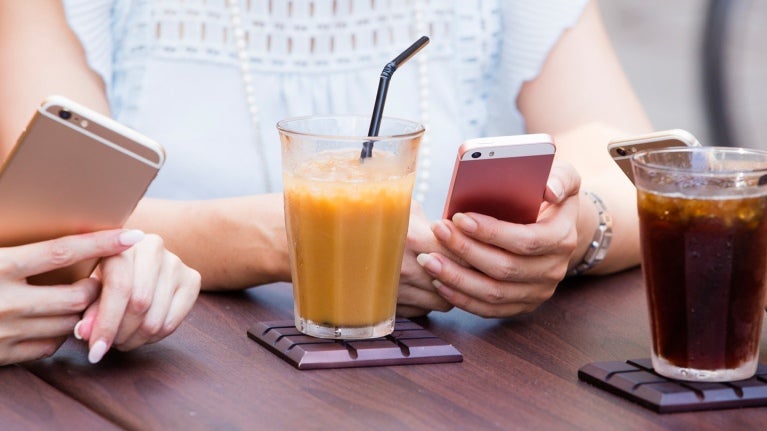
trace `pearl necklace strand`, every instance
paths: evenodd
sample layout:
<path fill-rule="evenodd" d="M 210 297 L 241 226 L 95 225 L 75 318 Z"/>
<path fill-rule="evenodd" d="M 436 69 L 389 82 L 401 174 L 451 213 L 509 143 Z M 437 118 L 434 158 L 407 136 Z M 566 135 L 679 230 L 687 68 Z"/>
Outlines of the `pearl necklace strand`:
<path fill-rule="evenodd" d="M 267 192 L 272 191 L 271 182 L 264 147 L 261 141 L 261 133 L 260 110 L 257 104 L 250 63 L 242 17 L 240 11 L 239 0 L 227 0 L 226 5 L 230 15 L 239 66 L 241 74 L 255 140 L 255 144 L 264 177 L 264 182 Z M 419 179 L 414 190 L 414 199 L 420 203 L 424 203 L 429 187 L 431 160 L 430 136 L 428 132 L 430 124 L 429 111 L 428 55 L 422 50 L 416 58 L 418 70 L 419 99 L 419 107 L 421 115 L 421 122 L 426 131 L 421 140 L 417 172 Z M 415 6 L 415 25 L 417 34 L 428 34 L 422 2 L 416 1 Z"/>
<path fill-rule="evenodd" d="M 424 49 L 416 56 L 418 71 L 419 99 L 419 107 L 421 115 L 421 121 L 425 131 L 421 141 L 417 170 L 419 177 L 414 192 L 414 199 L 419 203 L 424 203 L 426 198 L 426 194 L 429 190 L 429 182 L 431 162 L 430 156 L 431 150 L 430 134 L 428 132 L 430 129 L 429 106 L 429 83 L 428 56 Z M 428 35 L 425 20 L 425 15 L 422 2 L 415 2 L 415 12 L 416 32 L 420 35 Z"/>
<path fill-rule="evenodd" d="M 256 101 L 255 90 L 253 84 L 253 78 L 250 69 L 250 64 L 246 41 L 240 11 L 239 0 L 227 0 L 226 4 L 230 14 L 237 55 L 242 78 L 255 141 L 255 146 L 263 174 L 264 186 L 267 192 L 272 192 L 271 178 L 264 148 L 261 137 L 260 111 Z"/>

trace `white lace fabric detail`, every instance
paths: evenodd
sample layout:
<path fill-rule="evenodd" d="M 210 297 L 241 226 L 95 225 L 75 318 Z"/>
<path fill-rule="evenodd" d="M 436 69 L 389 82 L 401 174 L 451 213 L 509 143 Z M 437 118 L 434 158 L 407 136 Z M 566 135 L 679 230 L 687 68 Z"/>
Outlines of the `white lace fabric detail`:
<path fill-rule="evenodd" d="M 476 133 L 483 126 L 486 113 L 484 102 L 488 96 L 487 76 L 496 72 L 500 49 L 500 18 L 497 0 L 239 0 L 240 12 L 250 64 L 256 79 L 271 74 L 282 74 L 281 84 L 289 93 L 296 76 L 327 76 L 333 80 L 349 78 L 344 72 L 361 73 L 369 77 L 378 74 L 385 64 L 419 37 L 415 15 L 416 7 L 421 7 L 427 35 L 432 39 L 426 54 L 433 69 L 441 67 L 451 70 L 452 91 L 461 96 L 461 122 L 466 133 Z M 125 25 L 131 29 L 116 51 L 114 108 L 117 115 L 130 124 L 138 114 L 136 104 L 141 92 L 141 70 L 149 61 L 164 60 L 238 67 L 237 49 L 226 0 L 133 0 Z M 314 82 L 314 92 L 324 94 Z"/>
<path fill-rule="evenodd" d="M 321 73 L 330 71 L 359 69 L 376 65 L 382 67 L 381 60 L 405 48 L 420 36 L 416 32 L 413 14 L 415 0 L 242 0 L 240 4 L 244 37 L 253 67 L 260 71 L 298 72 Z M 235 64 L 237 57 L 230 19 L 223 0 L 159 0 L 150 3 L 151 13 L 134 17 L 149 22 L 133 24 L 150 28 L 152 33 L 154 54 L 165 57 Z M 477 7 L 478 1 L 449 2 L 432 0 L 423 2 L 424 11 L 430 35 L 434 41 L 465 40 L 467 35 L 456 34 L 452 26 L 463 7 Z M 452 43 L 432 43 L 429 49 L 430 58 L 444 58 L 455 54 Z M 144 40 L 134 37 L 125 48 L 126 52 L 142 52 Z M 477 23 L 476 38 L 485 24 Z M 477 16 L 476 10 L 463 18 Z"/>
<path fill-rule="evenodd" d="M 64 0 L 70 24 L 83 44 L 90 66 L 102 76 L 108 89 L 112 114 L 117 120 L 156 138 L 172 155 L 150 190 L 151 197 L 201 199 L 261 193 L 253 142 L 267 142 L 266 159 L 273 166 L 279 165 L 279 146 L 275 128 L 267 126 L 289 116 L 331 112 L 369 114 L 382 66 L 426 32 L 432 41 L 415 60 L 397 72 L 387 100 L 387 115 L 424 121 L 440 127 L 430 127 L 432 173 L 424 207 L 431 218 L 440 216 L 456 148 L 469 137 L 524 133 L 524 123 L 515 102 L 523 82 L 536 77 L 544 60 L 563 30 L 574 23 L 587 0 L 238 0 L 238 10 L 260 116 L 260 133 L 252 128 L 231 17 L 225 0 Z M 272 169 L 271 184 L 280 184 L 279 169 Z"/>

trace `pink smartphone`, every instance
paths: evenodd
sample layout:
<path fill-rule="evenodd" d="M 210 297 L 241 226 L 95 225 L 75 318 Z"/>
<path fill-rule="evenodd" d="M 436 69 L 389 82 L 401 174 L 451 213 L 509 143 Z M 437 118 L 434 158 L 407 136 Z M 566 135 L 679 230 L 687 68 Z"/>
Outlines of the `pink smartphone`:
<path fill-rule="evenodd" d="M 447 200 L 442 218 L 450 218 L 457 212 L 475 212 L 491 216 L 501 220 L 522 224 L 534 223 L 537 219 L 556 148 L 552 137 L 546 134 L 528 134 L 522 135 L 481 138 L 468 140 L 459 149 L 454 168 Z"/>

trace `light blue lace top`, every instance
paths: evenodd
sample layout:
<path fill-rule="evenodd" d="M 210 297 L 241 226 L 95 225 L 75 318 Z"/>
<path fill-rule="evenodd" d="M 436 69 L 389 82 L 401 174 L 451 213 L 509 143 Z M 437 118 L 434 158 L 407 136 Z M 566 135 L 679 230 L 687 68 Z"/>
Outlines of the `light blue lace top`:
<path fill-rule="evenodd" d="M 265 192 L 264 175 L 268 175 L 275 191 L 280 191 L 280 145 L 275 123 L 288 116 L 329 113 L 370 115 L 382 67 L 425 32 L 432 42 L 392 77 L 384 115 L 423 121 L 428 130 L 420 157 L 415 195 L 422 202 L 430 218 L 440 217 L 458 145 L 467 138 L 524 133 L 524 122 L 515 104 L 521 84 L 536 77 L 548 53 L 565 29 L 577 21 L 587 0 L 241 0 L 239 4 L 260 127 L 258 140 L 247 102 L 230 13 L 224 0 L 64 0 L 68 21 L 84 47 L 90 66 L 101 75 L 106 85 L 114 118 L 158 140 L 166 149 L 168 161 L 149 190 L 149 196 L 178 199 L 203 199 Z M 266 173 L 261 167 L 255 145 L 264 145 Z"/>

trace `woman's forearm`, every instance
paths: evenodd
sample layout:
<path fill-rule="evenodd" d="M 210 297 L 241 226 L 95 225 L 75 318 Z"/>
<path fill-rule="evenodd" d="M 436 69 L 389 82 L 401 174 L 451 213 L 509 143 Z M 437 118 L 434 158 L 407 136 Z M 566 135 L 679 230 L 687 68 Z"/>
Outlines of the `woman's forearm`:
<path fill-rule="evenodd" d="M 628 134 L 599 123 L 591 123 L 555 136 L 558 144 L 558 156 L 570 161 L 580 173 L 582 178 L 578 224 L 578 245 L 571 258 L 571 266 L 577 265 L 582 259 L 593 239 L 600 221 L 595 203 L 584 192 L 592 193 L 600 199 L 612 222 L 612 237 L 604 260 L 587 273 L 592 274 L 603 274 L 615 272 L 637 265 L 640 259 L 639 248 L 638 222 L 635 187 L 625 175 L 611 159 L 607 150 L 607 144 L 610 139 Z"/>
<path fill-rule="evenodd" d="M 555 136 L 558 156 L 572 164 L 582 176 L 582 191 L 589 191 L 600 198 L 612 217 L 613 236 L 605 259 L 588 274 L 598 274 L 612 272 L 639 264 L 638 226 L 636 208 L 635 188 L 610 158 L 606 148 L 609 139 L 652 131 L 652 126 L 618 61 L 601 19 L 597 1 L 591 0 L 576 24 L 564 33 L 546 60 L 540 75 L 533 80 L 525 83 L 519 95 L 518 104 L 524 116 L 529 133 L 549 133 Z M 578 246 L 571 259 L 571 266 L 578 263 L 594 237 L 598 223 L 597 210 L 590 198 L 581 193 L 578 226 Z"/>
<path fill-rule="evenodd" d="M 0 81 L 0 158 L 5 157 L 15 143 L 34 111 L 45 98 L 53 94 L 63 95 L 104 114 L 108 114 L 109 110 L 103 83 L 98 75 L 88 67 L 84 51 L 77 38 L 68 26 L 61 1 L 55 0 L 0 1 L 0 68 L 3 72 Z"/>
<path fill-rule="evenodd" d="M 200 272 L 202 276 L 202 288 L 206 290 L 224 290 L 244 288 L 265 283 L 290 280 L 290 273 L 281 194 L 262 195 L 200 201 L 180 201 L 144 199 L 128 221 L 128 226 L 159 234 L 164 238 L 167 248 L 178 255 L 186 264 Z"/>

